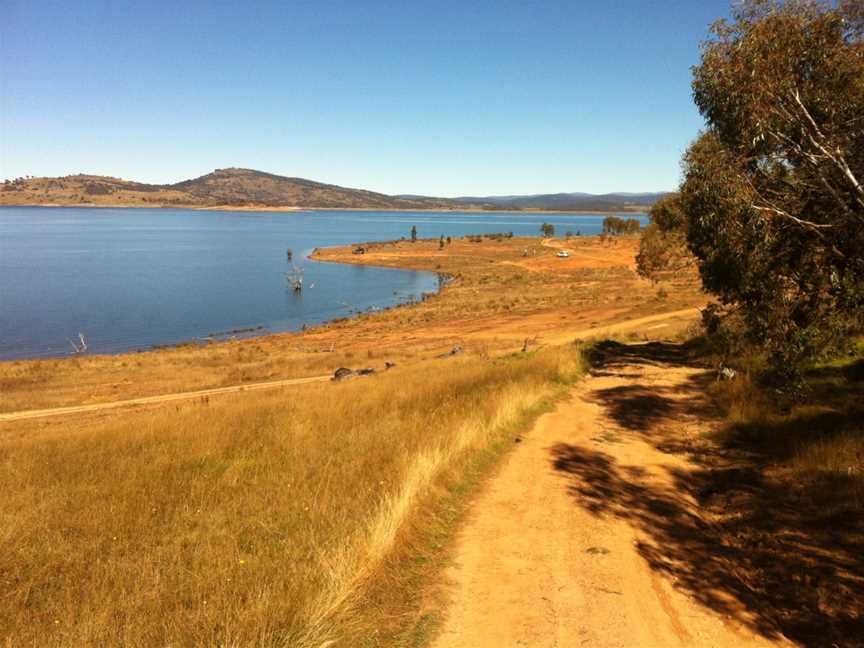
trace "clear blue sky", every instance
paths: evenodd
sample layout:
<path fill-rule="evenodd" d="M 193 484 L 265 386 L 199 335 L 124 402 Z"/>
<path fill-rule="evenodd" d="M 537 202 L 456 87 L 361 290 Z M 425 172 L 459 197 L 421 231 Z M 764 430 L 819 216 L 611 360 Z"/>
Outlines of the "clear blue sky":
<path fill-rule="evenodd" d="M 385 192 L 458 195 L 669 190 L 678 183 L 680 154 L 703 125 L 691 99 L 690 72 L 711 22 L 729 14 L 729 0 L 633 0 L 385 2 L 361 1 L 259 2 L 3 0 L 0 25 L 0 178 L 87 172 L 152 182 L 172 182 L 201 175 L 215 168 L 239 166 Z"/>

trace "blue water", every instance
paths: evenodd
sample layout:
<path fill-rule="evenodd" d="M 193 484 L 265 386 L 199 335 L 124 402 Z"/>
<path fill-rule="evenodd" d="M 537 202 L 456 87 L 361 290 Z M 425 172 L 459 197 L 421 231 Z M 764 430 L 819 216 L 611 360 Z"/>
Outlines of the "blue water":
<path fill-rule="evenodd" d="M 413 224 L 421 237 L 460 236 L 467 234 L 511 231 L 518 235 L 537 235 L 542 221 L 552 222 L 561 236 L 568 230 L 594 235 L 601 230 L 603 215 L 465 213 L 461 212 L 233 212 L 162 209 L 10 208 L 0 208 L 0 359 L 63 356 L 73 349 L 68 340 L 84 333 L 90 353 L 113 353 L 183 342 L 211 335 L 258 327 L 257 332 L 297 330 L 303 326 L 412 301 L 438 288 L 438 276 L 428 273 L 313 262 L 305 258 L 315 247 L 408 237 Z M 294 264 L 303 267 L 305 288 L 300 295 L 290 290 L 286 280 L 288 247 L 294 251 Z"/>

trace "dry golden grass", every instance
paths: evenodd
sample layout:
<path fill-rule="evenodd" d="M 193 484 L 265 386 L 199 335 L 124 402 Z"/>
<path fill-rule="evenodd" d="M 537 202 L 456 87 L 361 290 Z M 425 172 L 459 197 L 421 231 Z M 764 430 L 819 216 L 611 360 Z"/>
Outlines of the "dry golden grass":
<path fill-rule="evenodd" d="M 710 531 L 719 537 L 720 555 L 734 558 L 735 568 L 719 582 L 721 588 L 730 583 L 742 593 L 741 600 L 756 602 L 753 609 L 768 620 L 765 627 L 777 628 L 800 645 L 859 645 L 864 611 L 864 507 L 864 347 L 859 347 L 859 354 L 814 366 L 804 373 L 810 389 L 803 401 L 790 403 L 744 372 L 733 381 L 715 384 L 713 391 L 728 416 L 719 426 L 714 438 L 720 443 L 704 455 L 706 465 L 714 467 L 701 473 L 704 481 L 693 490 L 702 496 L 702 507 L 711 517 Z M 739 365 L 758 369 L 758 354 L 753 354 Z"/>
<path fill-rule="evenodd" d="M 127 412 L 103 419 L 17 423 L 0 430 L 0 580 L 3 596 L 0 612 L 0 633 L 6 646 L 89 645 L 184 645 L 265 646 L 388 645 L 375 630 L 389 627 L 395 634 L 416 621 L 402 606 L 397 624 L 386 604 L 364 605 L 364 595 L 387 578 L 388 558 L 405 552 L 403 530 L 434 513 L 451 483 L 491 447 L 505 439 L 582 370 L 580 353 L 573 346 L 488 360 L 476 355 L 418 363 L 372 377 L 188 404 L 151 412 Z M 383 598 L 392 601 L 411 598 L 407 590 Z"/>
<path fill-rule="evenodd" d="M 864 509 L 864 359 L 864 344 L 859 344 L 858 353 L 812 367 L 805 374 L 808 385 L 807 398 L 791 407 L 780 405 L 766 388 L 755 383 L 747 372 L 734 381 L 716 385 L 714 390 L 727 415 L 728 425 L 721 435 L 732 443 L 751 448 L 773 463 L 778 478 L 805 490 L 807 499 L 821 509 L 821 514 L 827 517 L 852 513 L 857 517 Z"/>
<path fill-rule="evenodd" d="M 329 353 L 300 351 L 297 343 L 288 342 L 277 348 L 275 340 L 263 337 L 247 340 L 227 342 L 202 347 L 193 344 L 141 353 L 131 353 L 113 356 L 84 356 L 50 360 L 29 360 L 0 362 L 0 412 L 117 400 L 136 397 L 242 384 L 246 382 L 274 380 L 330 374 L 335 367 L 356 361 L 351 350 Z M 405 354 L 393 354 L 401 359 Z"/>

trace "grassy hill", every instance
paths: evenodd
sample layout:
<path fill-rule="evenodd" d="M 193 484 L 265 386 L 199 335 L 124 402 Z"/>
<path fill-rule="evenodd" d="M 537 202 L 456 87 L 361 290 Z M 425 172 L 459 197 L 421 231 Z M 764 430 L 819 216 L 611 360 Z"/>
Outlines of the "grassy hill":
<path fill-rule="evenodd" d="M 162 206 L 205 207 L 231 206 L 237 207 L 379 208 L 384 209 L 449 208 L 446 203 L 432 200 L 412 201 L 363 190 L 352 189 L 295 178 L 290 178 L 248 169 L 218 169 L 201 177 L 168 185 L 157 185 L 134 182 L 105 176 L 79 175 L 54 178 L 29 178 L 6 182 L 0 190 L 0 204 L 13 205 L 46 204 L 73 205 Z"/>
<path fill-rule="evenodd" d="M 160 185 L 135 182 L 112 177 L 81 174 L 54 178 L 23 178 L 5 181 L 0 187 L 0 205 L 78 205 L 152 207 L 320 208 L 389 209 L 419 209 L 442 210 L 460 209 L 527 210 L 645 211 L 661 194 L 609 194 L 601 196 L 586 194 L 557 194 L 530 196 L 443 198 L 409 195 L 393 196 L 360 189 L 355 189 L 298 178 L 286 177 L 249 169 L 229 168 L 219 169 L 200 177 L 171 184 Z"/>
<path fill-rule="evenodd" d="M 426 201 L 408 200 L 370 191 L 340 187 L 299 178 L 291 178 L 253 170 L 232 168 L 218 170 L 198 178 L 171 185 L 170 189 L 184 192 L 203 204 L 232 205 L 259 204 L 269 206 L 295 206 L 312 207 L 401 209 L 447 207 L 445 203 L 431 199 Z"/>

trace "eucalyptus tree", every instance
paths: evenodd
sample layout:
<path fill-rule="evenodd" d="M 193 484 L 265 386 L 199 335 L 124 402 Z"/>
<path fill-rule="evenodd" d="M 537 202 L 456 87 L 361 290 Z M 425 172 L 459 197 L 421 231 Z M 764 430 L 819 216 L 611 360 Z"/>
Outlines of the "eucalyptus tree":
<path fill-rule="evenodd" d="M 858 0 L 835 3 L 804 0 L 781 2 L 750 0 L 738 6 L 731 21 L 716 22 L 694 70 L 694 99 L 708 126 L 684 155 L 684 181 L 679 192 L 688 243 L 697 260 L 704 286 L 741 315 L 748 336 L 767 348 L 779 373 L 794 379 L 798 363 L 837 343 L 862 324 L 864 301 L 864 3 Z"/>

